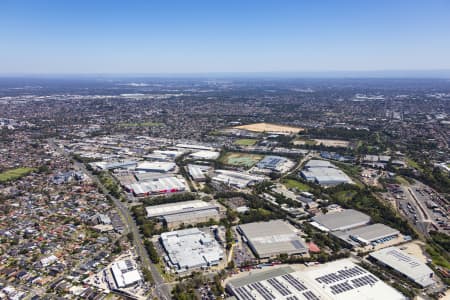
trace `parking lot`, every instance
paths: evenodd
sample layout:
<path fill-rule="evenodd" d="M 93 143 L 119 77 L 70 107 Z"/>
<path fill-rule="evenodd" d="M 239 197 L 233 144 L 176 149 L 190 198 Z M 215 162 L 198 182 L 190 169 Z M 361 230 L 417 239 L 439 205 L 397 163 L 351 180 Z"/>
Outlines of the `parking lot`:
<path fill-rule="evenodd" d="M 448 205 L 442 197 L 440 196 L 429 187 L 423 184 L 417 182 L 416 184 L 408 186 L 401 186 L 395 197 L 397 206 L 402 213 L 422 232 L 425 234 L 432 230 L 450 233 L 450 223 L 447 214 L 445 213 L 448 209 Z"/>

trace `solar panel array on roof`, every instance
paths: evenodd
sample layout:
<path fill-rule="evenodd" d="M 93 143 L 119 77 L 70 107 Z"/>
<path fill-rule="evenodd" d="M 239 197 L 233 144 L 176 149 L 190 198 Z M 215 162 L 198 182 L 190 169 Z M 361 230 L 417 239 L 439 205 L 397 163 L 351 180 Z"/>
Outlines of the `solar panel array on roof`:
<path fill-rule="evenodd" d="M 287 274 L 282 276 L 282 278 L 284 278 L 290 284 L 299 291 L 303 291 L 307 289 L 307 287 L 301 283 L 295 278 L 290 274 Z"/>
<path fill-rule="evenodd" d="M 303 293 L 303 296 L 308 300 L 320 300 L 314 293 L 310 291 L 307 291 Z"/>
<path fill-rule="evenodd" d="M 284 296 L 290 295 L 292 293 L 275 278 L 272 278 L 267 280 L 278 292 Z"/>
<path fill-rule="evenodd" d="M 335 285 L 331 286 L 330 287 L 331 290 L 333 294 L 339 294 L 343 292 L 348 291 L 353 289 L 353 286 L 352 286 L 346 282 L 342 282 L 344 283 L 339 283 Z"/>
<path fill-rule="evenodd" d="M 324 283 L 328 284 L 336 282 L 353 277 L 366 273 L 366 271 L 361 268 L 357 266 L 344 270 L 340 270 L 335 273 L 326 274 L 326 275 L 316 278 L 316 281 L 320 283 Z"/>
<path fill-rule="evenodd" d="M 244 287 L 240 287 L 234 290 L 234 291 L 239 297 L 239 299 L 248 300 L 252 300 L 257 298 L 253 297 L 249 291 L 248 292 L 245 286 Z"/>
<path fill-rule="evenodd" d="M 376 283 L 378 280 L 377 278 L 371 275 L 367 275 L 362 277 L 361 277 L 351 280 L 352 284 L 357 288 L 366 285 L 368 285 Z"/>
<path fill-rule="evenodd" d="M 272 271 L 257 273 L 252 281 L 252 276 L 245 277 L 232 280 L 227 284 L 227 288 L 231 288 L 235 296 L 240 300 L 273 300 L 277 299 L 290 300 L 336 300 L 340 299 L 351 300 L 405 300 L 406 298 L 400 293 L 377 278 L 369 272 L 353 263 L 349 260 L 340 260 L 322 265 L 312 267 L 302 271 L 284 270 L 288 273 L 278 273 L 276 274 Z"/>
<path fill-rule="evenodd" d="M 249 285 L 250 286 L 254 288 L 265 300 L 275 300 L 276 298 L 272 293 L 263 286 L 260 282 L 256 282 Z"/>

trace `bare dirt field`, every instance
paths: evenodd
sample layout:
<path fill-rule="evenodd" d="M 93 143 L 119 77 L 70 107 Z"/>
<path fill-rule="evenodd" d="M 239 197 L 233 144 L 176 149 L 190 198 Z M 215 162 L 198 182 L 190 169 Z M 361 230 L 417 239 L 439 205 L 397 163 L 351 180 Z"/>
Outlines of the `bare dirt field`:
<path fill-rule="evenodd" d="M 328 147 L 341 147 L 345 148 L 349 146 L 349 142 L 347 141 L 342 140 L 324 139 L 314 139 L 315 142 L 320 145 L 321 144 Z"/>
<path fill-rule="evenodd" d="M 233 127 L 234 128 L 251 131 L 256 132 L 273 132 L 287 134 L 297 133 L 304 130 L 303 128 L 281 125 L 266 123 L 257 123 L 253 124 L 244 125 Z"/>

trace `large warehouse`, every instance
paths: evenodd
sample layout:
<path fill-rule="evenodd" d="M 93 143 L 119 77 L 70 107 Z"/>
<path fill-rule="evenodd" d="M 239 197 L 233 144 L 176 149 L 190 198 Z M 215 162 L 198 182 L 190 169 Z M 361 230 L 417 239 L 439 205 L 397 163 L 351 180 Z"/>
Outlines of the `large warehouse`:
<path fill-rule="evenodd" d="M 163 246 L 167 254 L 166 262 L 178 272 L 186 272 L 200 268 L 206 268 L 211 266 L 218 265 L 225 255 L 223 249 L 215 239 L 208 233 L 203 232 L 196 228 L 182 230 L 162 233 L 160 239 Z"/>
<path fill-rule="evenodd" d="M 188 168 L 189 175 L 191 176 L 193 180 L 197 182 L 201 182 L 206 180 L 206 176 L 208 173 L 212 168 L 209 166 L 200 165 L 192 164 L 188 164 L 187 168 Z"/>
<path fill-rule="evenodd" d="M 433 278 L 434 274 L 433 270 L 413 256 L 411 256 L 396 247 L 388 247 L 372 253 L 370 253 L 370 257 L 375 260 L 381 264 L 386 266 L 394 270 L 409 279 L 423 287 L 429 286 L 435 283 L 435 281 Z"/>
<path fill-rule="evenodd" d="M 172 171 L 174 171 L 176 167 L 176 164 L 172 162 L 166 162 L 158 161 L 150 162 L 146 161 L 138 164 L 135 170 L 137 171 L 152 172 L 164 173 Z"/>
<path fill-rule="evenodd" d="M 333 164 L 327 161 L 319 160 L 310 160 L 305 166 L 303 170 L 301 171 L 301 175 L 305 180 L 312 181 L 323 186 L 332 186 L 344 183 L 354 183 L 344 172 L 339 169 Z"/>
<path fill-rule="evenodd" d="M 329 213 L 322 215 L 316 216 L 312 218 L 313 222 L 311 222 L 312 225 L 324 231 L 329 231 L 346 230 L 357 227 L 369 224 L 370 218 L 368 215 L 352 209 L 348 209 L 338 212 Z"/>
<path fill-rule="evenodd" d="M 366 270 L 356 265 L 348 259 L 344 259 L 308 268 L 303 271 L 295 271 L 290 267 L 285 267 L 262 272 L 231 280 L 227 284 L 227 290 L 231 293 L 239 300 L 266 300 L 273 299 L 296 300 L 406 300 L 407 298 L 396 290 L 377 278 Z"/>
<path fill-rule="evenodd" d="M 177 192 L 186 191 L 186 184 L 184 180 L 174 176 L 169 177 L 161 177 L 146 181 L 131 184 L 125 187 L 136 196 L 145 196 L 153 194 L 163 194 Z"/>
<path fill-rule="evenodd" d="M 278 156 L 268 155 L 270 156 L 266 156 L 260 161 L 256 164 L 256 168 L 275 172 L 280 172 L 280 173 L 289 171 L 295 164 L 290 160 L 284 157 Z"/>
<path fill-rule="evenodd" d="M 267 222 L 258 222 L 239 225 L 237 229 L 242 235 L 253 252 L 259 256 L 259 258 L 268 258 L 276 256 L 283 253 L 290 255 L 299 254 L 304 254 L 308 252 L 308 249 L 305 243 L 298 235 L 294 227 L 285 221 L 279 220 L 274 220 Z"/>
<path fill-rule="evenodd" d="M 215 174 L 212 178 L 213 181 L 225 184 L 231 186 L 239 188 L 245 188 L 247 187 L 263 181 L 267 178 L 263 176 L 252 175 L 245 173 L 236 171 L 224 170 L 215 170 Z"/>
<path fill-rule="evenodd" d="M 347 230 L 340 230 L 332 232 L 332 234 L 351 246 L 364 246 L 372 244 L 382 243 L 386 241 L 390 240 L 399 236 L 400 232 L 399 231 L 388 226 L 383 224 L 378 223 Z"/>
<path fill-rule="evenodd" d="M 197 200 L 191 200 L 193 201 L 188 201 L 165 204 L 157 205 L 146 207 L 147 217 L 160 219 L 165 222 L 169 229 L 175 228 L 183 224 L 187 225 L 210 221 L 208 220 L 212 219 L 218 221 L 220 218 L 220 206 Z"/>

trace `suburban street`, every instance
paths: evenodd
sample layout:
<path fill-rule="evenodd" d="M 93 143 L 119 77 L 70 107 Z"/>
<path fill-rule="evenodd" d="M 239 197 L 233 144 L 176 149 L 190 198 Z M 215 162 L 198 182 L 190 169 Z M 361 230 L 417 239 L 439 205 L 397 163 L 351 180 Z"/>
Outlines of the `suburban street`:
<path fill-rule="evenodd" d="M 131 232 L 133 236 L 133 245 L 136 250 L 136 252 L 140 259 L 143 267 L 149 269 L 153 277 L 155 286 L 153 292 L 154 296 L 158 297 L 158 299 L 171 299 L 170 294 L 171 295 L 169 286 L 165 283 L 155 264 L 152 263 L 144 246 L 139 230 L 134 221 L 128 208 L 117 198 L 110 195 L 111 198 L 126 226 L 126 233 Z M 86 168 L 81 162 L 74 161 L 74 166 L 89 176 L 97 185 L 106 196 L 109 192 L 97 177 L 88 170 Z M 68 156 L 66 152 L 56 145 L 52 138 L 49 142 L 60 154 Z"/>

